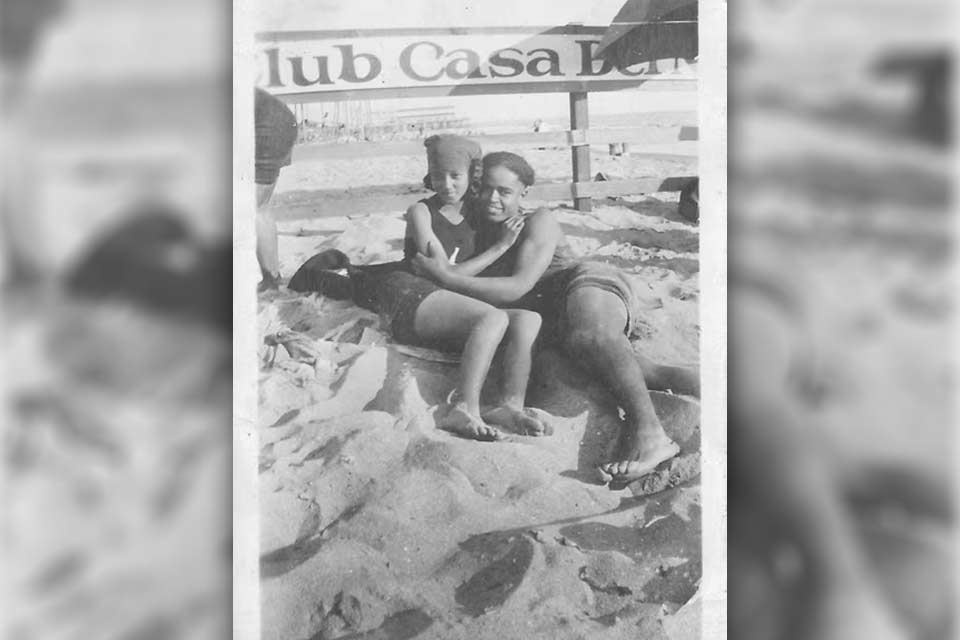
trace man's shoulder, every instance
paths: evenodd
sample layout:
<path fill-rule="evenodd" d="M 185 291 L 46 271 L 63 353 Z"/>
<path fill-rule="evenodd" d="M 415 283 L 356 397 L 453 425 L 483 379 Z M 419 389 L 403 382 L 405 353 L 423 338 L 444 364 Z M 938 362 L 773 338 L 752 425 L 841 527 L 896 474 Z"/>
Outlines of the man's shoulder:
<path fill-rule="evenodd" d="M 550 208 L 542 206 L 535 209 L 523 211 L 524 218 L 529 222 L 534 220 L 541 221 L 551 220 L 555 222 L 555 216 Z"/>
<path fill-rule="evenodd" d="M 527 235 L 539 238 L 547 237 L 557 238 L 561 229 L 556 217 L 551 210 L 545 207 L 541 207 L 525 215 L 525 228 Z"/>

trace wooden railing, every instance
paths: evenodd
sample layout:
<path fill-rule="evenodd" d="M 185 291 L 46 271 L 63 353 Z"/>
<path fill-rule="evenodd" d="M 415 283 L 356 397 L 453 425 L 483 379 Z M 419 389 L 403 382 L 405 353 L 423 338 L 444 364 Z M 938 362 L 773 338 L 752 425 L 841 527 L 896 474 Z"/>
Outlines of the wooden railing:
<path fill-rule="evenodd" d="M 691 177 L 655 178 L 644 178 L 629 180 L 620 180 L 593 182 L 551 183 L 536 185 L 529 190 L 527 197 L 532 200 L 545 200 L 552 201 L 582 198 L 601 198 L 624 195 L 680 191 Z"/>
<path fill-rule="evenodd" d="M 541 146 L 570 146 L 586 144 L 598 144 L 627 143 L 640 145 L 651 144 L 664 144 L 682 142 L 696 142 L 698 138 L 698 128 L 690 126 L 659 127 L 651 126 L 640 126 L 636 127 L 618 127 L 565 131 L 530 132 L 483 135 L 471 137 L 485 148 L 499 144 L 527 144 Z"/>
<path fill-rule="evenodd" d="M 485 149 L 495 148 L 498 144 L 530 144 L 542 146 L 632 145 L 630 155 L 656 156 L 665 155 L 697 156 L 698 128 L 690 126 L 660 127 L 644 126 L 578 130 L 521 134 L 509 134 L 482 136 L 476 138 Z M 621 180 L 537 184 L 528 191 L 528 198 L 538 200 L 572 200 L 673 191 L 681 191 L 691 176 L 662 179 L 653 177 Z"/>

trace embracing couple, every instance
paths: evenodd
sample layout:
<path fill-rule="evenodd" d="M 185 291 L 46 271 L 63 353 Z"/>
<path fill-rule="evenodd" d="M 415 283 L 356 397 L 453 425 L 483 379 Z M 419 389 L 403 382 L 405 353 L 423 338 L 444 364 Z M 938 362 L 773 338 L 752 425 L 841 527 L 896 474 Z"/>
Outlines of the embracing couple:
<path fill-rule="evenodd" d="M 527 435 L 548 434 L 547 415 L 524 405 L 536 341 L 555 347 L 606 385 L 626 415 L 613 458 L 597 467 L 605 481 L 627 482 L 643 476 L 679 452 L 679 446 L 664 432 L 650 399 L 648 387 L 699 396 L 699 376 L 696 370 L 658 364 L 636 354 L 627 338 L 639 312 L 640 299 L 627 276 L 609 265 L 576 259 L 554 215 L 547 208 L 525 211 L 521 202 L 536 175 L 522 156 L 501 151 L 482 156 L 479 145 L 455 135 L 439 135 L 426 139 L 428 174 L 424 182 L 435 194 L 408 208 L 404 260 L 387 265 L 352 266 L 342 253 L 332 250 L 314 256 L 291 278 L 290 289 L 353 298 L 358 304 L 379 313 L 397 342 L 461 352 L 460 381 L 439 426 L 467 437 L 489 440 L 500 438 L 499 427 Z M 499 349 L 503 370 L 500 400 L 494 406 L 481 410 L 480 390 Z M 349 276 L 339 276 L 334 271 L 345 267 Z"/>

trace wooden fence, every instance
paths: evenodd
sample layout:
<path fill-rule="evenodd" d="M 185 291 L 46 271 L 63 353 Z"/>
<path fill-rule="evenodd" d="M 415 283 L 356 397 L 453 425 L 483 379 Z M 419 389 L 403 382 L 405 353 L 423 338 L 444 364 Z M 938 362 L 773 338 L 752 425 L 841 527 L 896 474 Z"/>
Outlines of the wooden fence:
<path fill-rule="evenodd" d="M 654 126 L 638 126 L 562 131 L 510 133 L 470 136 L 486 150 L 522 147 L 547 148 L 560 146 L 589 151 L 589 145 L 629 144 L 629 155 L 651 158 L 678 157 L 695 157 L 697 153 L 698 128 L 689 126 L 658 127 Z M 331 189 L 311 191 L 312 197 L 307 193 L 275 198 L 278 217 L 285 219 L 317 217 L 332 215 L 362 215 L 376 212 L 403 211 L 423 186 L 413 183 L 397 185 L 368 185 L 366 189 Z M 693 176 L 681 176 L 665 178 L 637 176 L 626 179 L 595 181 L 589 177 L 569 182 L 539 183 L 530 188 L 527 199 L 541 201 L 572 201 L 582 206 L 592 200 L 618 196 L 680 191 Z M 294 161 L 321 160 L 335 152 L 337 158 L 349 158 L 352 150 L 365 143 L 355 143 L 350 145 L 298 145 L 294 150 Z M 385 155 L 419 155 L 423 153 L 422 139 L 377 144 L 377 153 Z"/>

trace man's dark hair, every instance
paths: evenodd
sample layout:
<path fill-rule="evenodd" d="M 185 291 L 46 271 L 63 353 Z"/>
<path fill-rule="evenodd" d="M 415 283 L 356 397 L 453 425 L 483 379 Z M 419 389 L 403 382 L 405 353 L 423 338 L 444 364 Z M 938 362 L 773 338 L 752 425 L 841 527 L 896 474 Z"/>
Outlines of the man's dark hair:
<path fill-rule="evenodd" d="M 535 181 L 535 173 L 533 169 L 524 158 L 516 154 L 504 151 L 487 154 L 483 159 L 483 169 L 485 172 L 494 167 L 503 167 L 516 174 L 522 183 L 526 186 L 532 186 Z"/>

